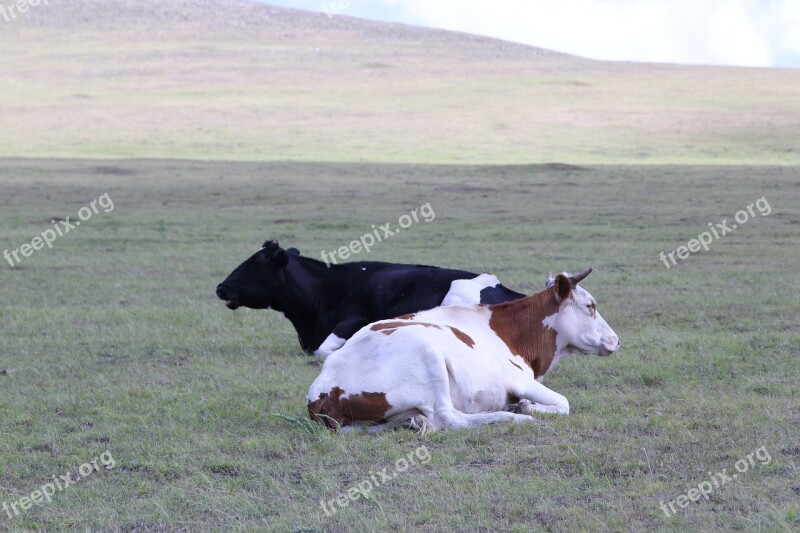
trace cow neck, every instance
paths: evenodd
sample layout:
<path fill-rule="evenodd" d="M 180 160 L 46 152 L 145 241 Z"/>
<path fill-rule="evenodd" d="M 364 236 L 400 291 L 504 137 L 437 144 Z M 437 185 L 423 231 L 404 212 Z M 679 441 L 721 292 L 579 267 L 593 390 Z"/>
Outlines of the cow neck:
<path fill-rule="evenodd" d="M 299 333 L 301 343 L 305 347 L 311 341 L 316 325 L 315 317 L 319 316 L 319 289 L 327 274 L 327 267 L 322 263 L 308 258 L 295 256 L 290 258 L 289 263 L 283 271 L 286 280 L 284 289 L 280 293 L 280 309 Z"/>
<path fill-rule="evenodd" d="M 511 352 L 523 358 L 533 371 L 536 378 L 545 375 L 550 368 L 556 352 L 556 331 L 544 325 L 543 320 L 559 311 L 559 306 L 554 288 L 550 288 L 531 296 L 510 302 L 490 306 L 491 316 L 489 325 L 509 348 Z"/>

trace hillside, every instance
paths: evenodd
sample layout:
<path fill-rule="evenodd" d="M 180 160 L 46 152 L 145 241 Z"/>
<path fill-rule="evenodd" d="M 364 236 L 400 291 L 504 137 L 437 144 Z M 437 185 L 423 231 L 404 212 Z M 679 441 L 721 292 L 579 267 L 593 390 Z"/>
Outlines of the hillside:
<path fill-rule="evenodd" d="M 799 164 L 800 156 L 800 70 L 671 66 L 593 61 L 541 49 L 456 33 L 316 14 L 233 0 L 80 0 L 51 2 L 0 24 L 0 117 L 0 157 L 132 157 L 206 159 L 455 163 L 537 163 L 555 161 L 574 163 Z"/>

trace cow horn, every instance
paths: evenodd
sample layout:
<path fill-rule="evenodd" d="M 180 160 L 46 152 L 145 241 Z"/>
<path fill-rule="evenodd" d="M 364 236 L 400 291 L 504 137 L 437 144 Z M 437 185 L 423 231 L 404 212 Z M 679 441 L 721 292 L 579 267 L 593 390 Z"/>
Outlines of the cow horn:
<path fill-rule="evenodd" d="M 594 269 L 590 268 L 589 269 L 577 275 L 568 277 L 573 285 L 577 285 L 577 284 L 588 276 L 593 270 Z"/>

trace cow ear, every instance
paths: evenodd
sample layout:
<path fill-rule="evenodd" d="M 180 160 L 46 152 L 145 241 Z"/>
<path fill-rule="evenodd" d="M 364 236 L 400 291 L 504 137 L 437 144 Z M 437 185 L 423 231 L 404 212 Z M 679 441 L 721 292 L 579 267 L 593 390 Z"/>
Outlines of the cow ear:
<path fill-rule="evenodd" d="M 557 276 L 554 283 L 555 291 L 558 303 L 568 298 L 572 290 L 572 282 L 567 276 L 562 273 Z"/>
<path fill-rule="evenodd" d="M 296 248 L 290 248 L 286 250 L 289 253 L 296 256 L 300 256 L 301 255 L 300 251 Z"/>
<path fill-rule="evenodd" d="M 290 254 L 285 250 L 280 250 L 273 259 L 277 268 L 282 268 L 286 266 L 290 258 Z"/>

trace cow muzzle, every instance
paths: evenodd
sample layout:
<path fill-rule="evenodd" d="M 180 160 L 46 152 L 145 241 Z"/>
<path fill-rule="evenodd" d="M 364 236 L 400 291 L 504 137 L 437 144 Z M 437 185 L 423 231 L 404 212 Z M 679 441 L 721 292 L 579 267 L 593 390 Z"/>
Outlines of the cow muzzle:
<path fill-rule="evenodd" d="M 601 345 L 600 349 L 598 353 L 601 356 L 610 356 L 618 350 L 621 345 L 620 339 L 615 335 L 614 336 L 610 336 L 603 339 Z"/>
<path fill-rule="evenodd" d="M 241 305 L 240 305 L 238 296 L 235 291 L 227 287 L 223 284 L 219 284 L 216 290 L 216 294 L 218 298 L 225 301 L 226 307 L 232 310 L 238 309 Z"/>

